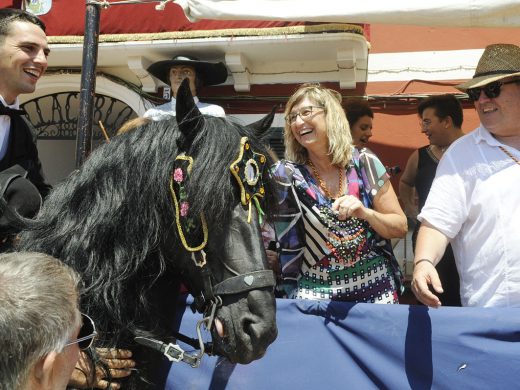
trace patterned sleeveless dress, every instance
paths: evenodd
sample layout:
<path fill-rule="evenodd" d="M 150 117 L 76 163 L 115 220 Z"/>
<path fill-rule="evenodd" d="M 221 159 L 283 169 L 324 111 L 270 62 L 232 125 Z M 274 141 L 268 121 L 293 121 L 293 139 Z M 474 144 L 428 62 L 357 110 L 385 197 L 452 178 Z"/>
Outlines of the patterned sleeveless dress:
<path fill-rule="evenodd" d="M 326 197 L 319 191 L 319 186 L 304 165 L 282 160 L 273 167 L 274 176 L 281 188 L 280 212 L 275 223 L 275 230 L 280 249 L 280 257 L 282 276 L 281 288 L 287 297 L 303 299 L 327 299 L 344 301 L 378 303 L 398 303 L 398 291 L 401 286 L 401 272 L 391 248 L 390 242 L 382 238 L 363 220 L 353 217 L 341 222 L 331 210 L 331 206 L 334 200 Z M 346 169 L 348 184 L 348 193 L 360 199 L 366 207 L 371 207 L 373 198 L 389 178 L 382 163 L 371 151 L 365 148 L 360 151 L 355 150 L 352 162 Z"/>

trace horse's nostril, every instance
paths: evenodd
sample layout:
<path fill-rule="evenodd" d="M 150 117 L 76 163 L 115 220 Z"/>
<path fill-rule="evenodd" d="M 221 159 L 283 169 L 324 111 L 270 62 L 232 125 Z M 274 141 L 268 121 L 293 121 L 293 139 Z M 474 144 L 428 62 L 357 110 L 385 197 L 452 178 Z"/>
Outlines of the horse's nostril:
<path fill-rule="evenodd" d="M 244 332 L 248 334 L 252 341 L 260 341 L 264 336 L 263 336 L 266 330 L 264 326 L 260 323 L 252 320 L 250 319 L 243 319 L 242 324 Z"/>

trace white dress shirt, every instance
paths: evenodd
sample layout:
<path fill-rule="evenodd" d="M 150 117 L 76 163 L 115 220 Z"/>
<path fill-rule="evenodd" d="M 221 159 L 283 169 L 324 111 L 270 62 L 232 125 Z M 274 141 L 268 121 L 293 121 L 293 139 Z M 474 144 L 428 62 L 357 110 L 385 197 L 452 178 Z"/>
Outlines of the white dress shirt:
<path fill-rule="evenodd" d="M 147 110 L 143 116 L 146 118 L 150 118 L 157 121 L 170 118 L 176 116 L 176 99 L 173 97 L 171 101 L 159 106 Z M 194 95 L 194 100 L 196 105 L 202 114 L 214 116 L 219 117 L 225 117 L 225 113 L 224 109 L 220 106 L 212 104 L 204 103 L 200 102 L 198 98 Z"/>
<path fill-rule="evenodd" d="M 417 219 L 427 221 L 450 239 L 454 253 L 461 283 L 461 298 L 463 306 L 496 307 L 520 307 L 520 165 L 502 151 L 500 145 L 520 160 L 520 151 L 499 142 L 482 126 L 454 142 L 442 158 L 437 169 L 435 178 L 425 205 Z"/>

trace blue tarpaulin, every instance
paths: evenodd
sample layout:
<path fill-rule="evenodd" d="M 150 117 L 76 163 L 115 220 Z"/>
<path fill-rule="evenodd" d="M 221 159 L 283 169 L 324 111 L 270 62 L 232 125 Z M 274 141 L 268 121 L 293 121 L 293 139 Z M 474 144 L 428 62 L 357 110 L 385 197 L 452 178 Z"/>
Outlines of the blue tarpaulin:
<path fill-rule="evenodd" d="M 200 368 L 193 368 L 183 363 L 174 363 L 170 369 L 166 388 L 184 390 L 193 389 L 268 390 L 285 389 L 410 389 L 520 389 L 520 309 L 490 308 L 460 308 L 442 307 L 434 310 L 423 306 L 359 304 L 326 301 L 292 300 L 278 299 L 277 307 L 278 338 L 268 349 L 264 357 L 248 365 L 232 364 L 221 358 L 204 356 Z M 194 314 L 186 305 L 180 328 L 182 332 L 195 338 L 195 325 L 201 314 Z"/>

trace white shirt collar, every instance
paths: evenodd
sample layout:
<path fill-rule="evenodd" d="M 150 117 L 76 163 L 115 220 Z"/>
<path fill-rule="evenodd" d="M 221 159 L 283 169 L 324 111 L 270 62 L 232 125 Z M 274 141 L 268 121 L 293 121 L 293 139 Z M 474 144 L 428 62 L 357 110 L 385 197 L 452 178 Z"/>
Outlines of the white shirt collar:
<path fill-rule="evenodd" d="M 16 98 L 14 103 L 10 105 L 6 103 L 6 102 L 2 95 L 0 95 L 0 100 L 4 106 L 9 107 L 15 109 L 19 109 L 19 101 L 18 97 Z"/>
<path fill-rule="evenodd" d="M 477 143 L 483 142 L 487 143 L 490 146 L 500 146 L 501 144 L 481 123 L 480 125 L 475 131 L 474 137 L 476 145 Z"/>

